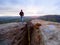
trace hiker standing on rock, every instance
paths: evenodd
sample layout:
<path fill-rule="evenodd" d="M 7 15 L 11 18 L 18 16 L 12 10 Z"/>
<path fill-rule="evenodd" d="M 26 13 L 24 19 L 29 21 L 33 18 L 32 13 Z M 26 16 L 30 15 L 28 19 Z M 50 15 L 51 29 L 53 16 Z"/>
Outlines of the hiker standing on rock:
<path fill-rule="evenodd" d="M 24 11 L 23 13 L 22 9 L 19 14 L 21 17 L 21 22 L 23 22 Z"/>

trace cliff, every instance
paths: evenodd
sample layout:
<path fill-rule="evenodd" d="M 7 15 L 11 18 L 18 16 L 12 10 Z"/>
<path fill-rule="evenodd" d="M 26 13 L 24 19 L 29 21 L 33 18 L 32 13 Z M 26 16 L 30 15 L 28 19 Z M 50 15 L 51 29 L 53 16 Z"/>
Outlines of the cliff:
<path fill-rule="evenodd" d="M 17 23 L 12 23 L 4 24 L 0 25 L 0 45 L 60 45 L 60 23 L 52 22 L 42 20 L 36 19 L 34 20 L 29 21 L 31 22 L 25 22 L 22 24 L 21 22 Z"/>

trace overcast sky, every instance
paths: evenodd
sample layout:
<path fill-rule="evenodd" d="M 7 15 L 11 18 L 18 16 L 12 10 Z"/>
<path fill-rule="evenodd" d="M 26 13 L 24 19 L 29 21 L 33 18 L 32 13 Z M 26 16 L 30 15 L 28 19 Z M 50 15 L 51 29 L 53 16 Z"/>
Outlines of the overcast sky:
<path fill-rule="evenodd" d="M 23 10 L 25 14 L 25 16 L 39 16 L 47 14 L 60 14 L 60 0 L 0 0 L 0 16 L 18 16 L 21 9 L 23 9 Z"/>

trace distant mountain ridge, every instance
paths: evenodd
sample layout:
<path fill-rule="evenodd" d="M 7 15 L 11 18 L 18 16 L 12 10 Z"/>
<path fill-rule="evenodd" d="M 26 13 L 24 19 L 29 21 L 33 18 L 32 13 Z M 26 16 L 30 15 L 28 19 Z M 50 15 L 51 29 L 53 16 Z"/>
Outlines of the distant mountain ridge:
<path fill-rule="evenodd" d="M 48 21 L 59 22 L 60 22 L 60 15 L 48 15 L 44 16 L 40 16 L 39 19 L 45 20 Z"/>

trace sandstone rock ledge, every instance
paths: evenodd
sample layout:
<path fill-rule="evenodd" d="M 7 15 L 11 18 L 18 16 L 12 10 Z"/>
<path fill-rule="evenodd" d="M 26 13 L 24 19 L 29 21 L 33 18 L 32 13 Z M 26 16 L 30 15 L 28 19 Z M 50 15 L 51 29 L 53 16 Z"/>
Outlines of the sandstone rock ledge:
<path fill-rule="evenodd" d="M 9 24 L 4 24 L 0 25 L 0 45 L 28 45 L 28 38 L 27 40 L 28 36 L 27 38 L 27 32 L 26 27 L 27 29 L 26 24 L 27 23 L 21 24 L 23 23 L 7 23 Z"/>
<path fill-rule="evenodd" d="M 35 19 L 35 20 L 30 21 L 32 22 L 32 24 L 36 25 L 37 23 L 42 25 L 38 27 L 40 31 L 39 33 L 42 34 L 42 39 L 44 43 L 44 45 L 60 45 L 60 23 L 47 21 Z"/>
<path fill-rule="evenodd" d="M 1 41 L 0 45 L 60 45 L 60 23 L 52 22 L 41 20 L 36 19 L 34 20 L 33 20 L 29 22 L 23 24 L 21 23 L 12 23 L 4 24 L 0 25 L 0 43 Z M 4 44 L 1 44 L 2 43 Z"/>

